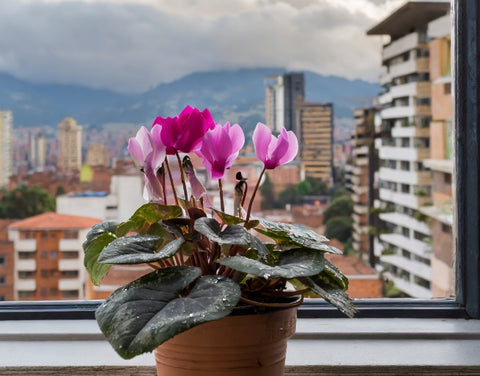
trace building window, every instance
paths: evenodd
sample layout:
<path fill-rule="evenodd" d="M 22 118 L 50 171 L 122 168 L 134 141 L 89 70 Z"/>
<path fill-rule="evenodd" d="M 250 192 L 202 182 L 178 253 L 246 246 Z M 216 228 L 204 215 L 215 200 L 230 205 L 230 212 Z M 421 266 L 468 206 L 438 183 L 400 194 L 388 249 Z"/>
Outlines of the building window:
<path fill-rule="evenodd" d="M 449 184 L 449 185 L 452 184 L 452 174 L 448 173 L 444 173 L 443 175 L 444 179 L 444 183 Z"/>
<path fill-rule="evenodd" d="M 451 83 L 445 83 L 443 87 L 444 87 L 444 94 L 451 94 Z"/>
<path fill-rule="evenodd" d="M 78 237 L 78 230 L 64 230 L 63 233 L 63 238 L 66 239 L 77 239 Z"/>
<path fill-rule="evenodd" d="M 58 256 L 58 252 L 55 250 L 51 250 L 49 254 L 50 254 L 50 259 L 55 260 L 56 260 Z"/>
<path fill-rule="evenodd" d="M 6 280 L 4 275 L 0 275 L 0 285 L 4 285 L 5 284 L 5 280 Z"/>
<path fill-rule="evenodd" d="M 5 263 L 5 257 L 2 255 L 0 255 L 0 266 L 3 266 Z"/>
<path fill-rule="evenodd" d="M 79 257 L 79 252 L 77 251 L 62 251 L 61 254 L 61 258 L 66 259 L 78 259 Z"/>

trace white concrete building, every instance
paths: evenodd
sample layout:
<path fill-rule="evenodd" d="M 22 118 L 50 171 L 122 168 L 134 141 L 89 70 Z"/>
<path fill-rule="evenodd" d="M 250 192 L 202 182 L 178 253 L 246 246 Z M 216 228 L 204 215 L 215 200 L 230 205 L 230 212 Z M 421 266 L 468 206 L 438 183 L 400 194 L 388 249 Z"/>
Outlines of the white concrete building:
<path fill-rule="evenodd" d="M 412 297 L 427 298 L 432 297 L 431 244 L 431 231 L 419 209 L 431 200 L 431 172 L 422 162 L 430 156 L 431 86 L 429 74 L 429 23 L 449 13 L 449 1 L 409 2 L 401 7 L 368 31 L 369 35 L 389 36 L 389 42 L 383 45 L 382 56 L 383 73 L 380 78 L 380 83 L 386 91 L 378 98 L 382 108 L 380 113 L 382 120 L 380 140 L 377 140 L 380 164 L 378 175 L 379 187 L 379 198 L 384 211 L 379 217 L 385 224 L 388 233 L 380 234 L 380 242 L 376 243 L 375 253 L 381 267 L 386 270 L 398 289 Z"/>
<path fill-rule="evenodd" d="M 100 218 L 104 220 L 108 220 L 123 221 L 128 220 L 138 207 L 145 203 L 143 196 L 143 176 L 137 175 L 116 175 L 112 177 L 110 190 L 110 194 L 103 192 L 85 192 L 58 196 L 56 201 L 57 205 L 57 213 Z"/>

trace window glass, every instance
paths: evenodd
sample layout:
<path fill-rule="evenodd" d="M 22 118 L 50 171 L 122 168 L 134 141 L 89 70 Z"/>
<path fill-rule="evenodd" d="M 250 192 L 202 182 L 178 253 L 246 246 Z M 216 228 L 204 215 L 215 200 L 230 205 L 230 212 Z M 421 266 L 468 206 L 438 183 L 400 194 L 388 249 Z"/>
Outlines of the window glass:
<path fill-rule="evenodd" d="M 301 143 L 297 159 L 289 165 L 267 172 L 254 214 L 310 227 L 321 234 L 330 234 L 331 244 L 345 252 L 334 261 L 351 280 L 350 294 L 356 298 L 383 298 L 398 290 L 398 296 L 418 298 L 452 297 L 454 293 L 453 198 L 451 50 L 451 27 L 449 3 L 420 2 L 408 8 L 402 0 L 310 1 L 235 1 L 235 6 L 210 1 L 204 8 L 182 1 L 158 4 L 154 2 L 82 0 L 62 3 L 25 1 L 16 4 L 0 4 L 0 35 L 14 35 L 5 49 L 13 54 L 0 61 L 0 70 L 26 90 L 7 86 L 0 110 L 0 151 L 10 162 L 0 166 L 0 199 L 1 219 L 13 221 L 0 235 L 0 276 L 7 269 L 21 281 L 2 296 L 24 300 L 53 298 L 64 299 L 104 298 L 91 284 L 84 270 L 82 244 L 89 228 L 99 220 L 125 221 L 143 201 L 144 180 L 127 153 L 127 139 L 134 136 L 140 124 L 150 126 L 155 116 L 174 116 L 186 105 L 210 108 L 217 122 L 239 122 L 249 139 L 257 122 L 264 122 L 277 134 L 282 127 L 295 131 Z M 252 145 L 248 141 L 238 161 L 253 187 L 258 170 Z M 145 273 L 144 269 L 128 274 L 114 267 L 106 280 L 112 291 L 127 279 Z M 326 210 L 335 211 L 335 200 L 342 196 L 348 203 L 348 212 L 335 212 L 336 221 L 323 220 Z M 197 174 L 206 186 L 214 186 L 201 163 L 196 164 Z M 234 173 L 223 182 L 233 198 Z M 37 284 L 36 278 L 52 284 Z M 57 20 L 60 9 L 65 18 Z"/>

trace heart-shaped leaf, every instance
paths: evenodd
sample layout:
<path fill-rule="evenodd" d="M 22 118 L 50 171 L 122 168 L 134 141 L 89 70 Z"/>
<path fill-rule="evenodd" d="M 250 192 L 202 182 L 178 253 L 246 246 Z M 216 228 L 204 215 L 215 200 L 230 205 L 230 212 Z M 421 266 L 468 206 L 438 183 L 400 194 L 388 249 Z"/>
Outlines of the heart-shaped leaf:
<path fill-rule="evenodd" d="M 239 217 L 231 215 L 216 209 L 212 210 L 217 214 L 224 224 L 230 225 L 231 224 L 244 224 L 245 220 Z M 259 225 L 259 221 L 257 220 L 250 220 L 248 224 L 247 228 L 253 228 Z"/>
<path fill-rule="evenodd" d="M 135 264 L 155 262 L 159 260 L 171 257 L 181 248 L 185 241 L 183 238 L 178 238 L 168 243 L 157 253 L 157 249 L 163 244 L 163 239 L 154 235 L 136 235 L 132 236 L 118 238 L 111 242 L 101 253 L 98 259 L 98 263 L 121 264 Z"/>
<path fill-rule="evenodd" d="M 240 299 L 240 287 L 232 280 L 219 276 L 206 276 L 198 279 L 188 295 L 184 297 L 180 295 L 184 290 L 188 286 L 202 274 L 198 268 L 183 266 L 161 269 L 157 270 L 139 279 L 116 291 L 96 310 L 96 318 L 103 333 L 113 347 L 123 358 L 128 359 L 145 352 L 150 352 L 165 341 L 182 332 L 202 323 L 222 318 L 229 315 Z"/>
<path fill-rule="evenodd" d="M 324 257 L 322 252 L 309 249 L 291 249 L 280 254 L 277 265 L 273 266 L 267 265 L 259 261 L 242 256 L 238 256 L 228 257 L 222 260 L 221 264 L 241 272 L 264 278 L 284 278 L 289 279 L 307 276 L 312 276 L 320 273 L 324 267 Z"/>
<path fill-rule="evenodd" d="M 117 225 L 118 225 L 118 222 L 112 221 L 103 221 L 91 227 L 89 231 L 86 236 L 86 240 L 83 244 L 84 249 L 93 239 L 94 239 L 100 235 L 106 233 L 110 233 L 115 234 Z"/>
<path fill-rule="evenodd" d="M 107 273 L 111 266 L 112 265 L 98 263 L 98 258 L 103 249 L 111 242 L 116 239 L 115 230 L 118 223 L 110 221 L 106 221 L 95 225 L 91 228 L 86 237 L 86 240 L 82 246 L 84 250 L 84 264 L 91 278 L 92 282 L 96 285 L 98 285 Z"/>
<path fill-rule="evenodd" d="M 302 228 L 289 224 L 279 223 L 261 219 L 260 222 L 264 229 L 256 228 L 257 231 L 272 238 L 280 245 L 286 247 L 299 247 L 312 249 L 330 253 L 341 254 L 342 252 L 335 248 L 322 243 L 330 240 L 329 239 L 311 230 Z"/>
<path fill-rule="evenodd" d="M 195 230 L 205 236 L 210 240 L 219 244 L 237 245 L 250 247 L 258 251 L 259 258 L 264 258 L 268 256 L 269 252 L 263 243 L 258 238 L 254 236 L 243 226 L 236 224 L 228 225 L 222 232 L 221 226 L 215 219 L 203 217 L 196 220 L 194 226 Z"/>
<path fill-rule="evenodd" d="M 349 317 L 353 317 L 357 311 L 352 300 L 345 291 L 345 290 L 340 287 L 328 277 L 328 273 L 323 272 L 318 275 L 314 276 L 297 278 L 301 283 L 308 287 L 314 292 L 323 298 L 339 310 Z"/>
<path fill-rule="evenodd" d="M 163 205 L 155 203 L 148 203 L 141 206 L 127 221 L 120 224 L 117 229 L 117 234 L 119 237 L 125 235 L 130 232 L 140 232 L 145 230 L 145 228 L 161 220 L 165 220 L 178 217 L 182 215 L 182 210 L 179 206 L 171 205 Z"/>

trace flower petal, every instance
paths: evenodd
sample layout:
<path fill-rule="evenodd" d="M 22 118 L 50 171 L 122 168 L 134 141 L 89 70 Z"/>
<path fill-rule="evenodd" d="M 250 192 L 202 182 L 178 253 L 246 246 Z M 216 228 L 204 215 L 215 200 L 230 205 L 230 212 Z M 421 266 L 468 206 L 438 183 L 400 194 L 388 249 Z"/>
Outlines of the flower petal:
<path fill-rule="evenodd" d="M 258 159 L 265 163 L 267 159 L 267 155 L 269 147 L 273 137 L 269 128 L 264 124 L 258 122 L 253 134 L 253 143 L 254 141 L 256 155 Z"/>

